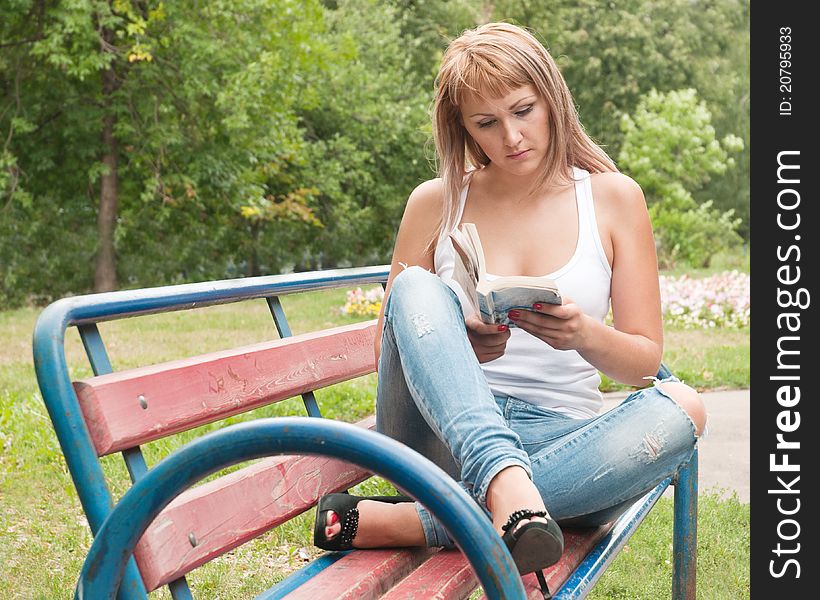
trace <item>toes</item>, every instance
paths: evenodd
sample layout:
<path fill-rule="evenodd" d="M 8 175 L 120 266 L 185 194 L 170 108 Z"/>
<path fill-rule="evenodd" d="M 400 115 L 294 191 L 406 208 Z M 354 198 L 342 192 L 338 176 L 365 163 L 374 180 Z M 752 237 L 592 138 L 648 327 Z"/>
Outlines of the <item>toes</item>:
<path fill-rule="evenodd" d="M 333 539 L 337 535 L 338 535 L 341 529 L 341 525 L 339 523 L 339 519 L 335 512 L 331 511 L 327 512 L 326 519 L 325 536 L 327 540 Z"/>

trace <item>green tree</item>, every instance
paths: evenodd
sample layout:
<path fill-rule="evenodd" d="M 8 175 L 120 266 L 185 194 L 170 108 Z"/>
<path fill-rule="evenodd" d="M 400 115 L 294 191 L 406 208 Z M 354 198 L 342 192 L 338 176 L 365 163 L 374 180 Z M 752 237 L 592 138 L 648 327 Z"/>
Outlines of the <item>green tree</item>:
<path fill-rule="evenodd" d="M 714 199 L 715 205 L 725 209 L 732 208 L 746 221 L 742 231 L 748 232 L 749 180 L 749 0 L 620 0 L 614 3 L 595 0 L 501 0 L 481 3 L 492 12 L 492 19 L 509 19 L 534 29 L 555 57 L 575 98 L 582 121 L 590 134 L 614 157 L 618 157 L 623 134 L 619 127 L 621 114 L 632 114 L 642 97 L 652 89 L 666 91 L 694 87 L 712 113 L 714 126 L 721 136 L 731 133 L 741 137 L 745 147 L 737 157 L 737 168 L 715 177 L 695 195 L 699 200 Z"/>
<path fill-rule="evenodd" d="M 348 0 L 337 2 L 337 9 L 326 12 L 327 43 L 332 46 L 335 59 L 324 80 L 319 104 L 301 113 L 308 163 L 302 171 L 302 181 L 307 186 L 319 190 L 315 205 L 317 214 L 325 227 L 305 237 L 293 232 L 277 231 L 277 239 L 284 240 L 299 254 L 294 267 L 298 269 L 381 263 L 389 260 L 396 229 L 408 194 L 418 183 L 434 175 L 430 162 L 425 158 L 425 143 L 428 137 L 428 109 L 433 86 L 420 84 L 413 65 L 412 55 L 401 33 L 398 9 L 377 0 Z"/>
<path fill-rule="evenodd" d="M 96 256 L 96 290 L 115 288 L 118 274 L 129 285 L 208 277 L 242 269 L 243 234 L 257 226 L 244 208 L 281 194 L 281 170 L 289 168 L 301 142 L 297 111 L 317 103 L 316 82 L 320 80 L 328 57 L 317 34 L 322 32 L 322 6 L 311 0 L 245 0 L 233 3 L 92 1 L 52 4 L 19 1 L 3 7 L 0 114 L 0 130 L 6 132 L 2 155 L 3 212 L 0 224 L 0 262 L 4 263 L 2 296 L 50 297 L 88 289 L 88 261 Z M 304 197 L 290 195 L 293 215 L 281 211 L 271 217 L 314 223 Z M 58 242 L 49 249 L 45 240 Z"/>
<path fill-rule="evenodd" d="M 714 199 L 715 206 L 724 210 L 734 209 L 736 215 L 743 220 L 738 232 L 748 241 L 749 233 L 751 135 L 750 130 L 750 18 L 748 1 L 728 0 L 715 0 L 698 3 L 699 10 L 692 13 L 693 23 L 698 30 L 706 28 L 717 30 L 717 35 L 705 36 L 700 40 L 698 53 L 693 71 L 693 85 L 707 104 L 713 116 L 713 124 L 719 137 L 733 132 L 743 140 L 744 148 L 735 156 L 736 166 L 719 177 L 715 177 L 694 195 L 697 200 Z"/>
<path fill-rule="evenodd" d="M 692 194 L 701 188 L 716 174 L 722 174 L 735 166 L 731 153 L 742 151 L 743 144 L 740 138 L 731 134 L 717 141 L 709 110 L 692 88 L 664 93 L 653 90 L 642 99 L 633 115 L 623 115 L 621 122 L 624 138 L 618 159 L 624 171 L 637 180 L 647 196 L 656 236 L 660 243 L 659 258 L 662 265 L 668 267 L 682 261 L 694 266 L 708 266 L 712 255 L 740 243 L 740 238 L 736 232 L 740 219 L 734 217 L 733 210 L 721 211 L 713 208 L 711 199 L 698 204 Z"/>
<path fill-rule="evenodd" d="M 240 0 L 233 2 L 82 0 L 49 3 L 36 0 L 8 0 L 0 5 L 0 302 L 42 301 L 95 288 L 104 290 L 115 285 L 138 286 L 334 266 L 370 264 L 387 260 L 408 191 L 433 174 L 428 114 L 433 78 L 446 43 L 465 28 L 494 19 L 511 19 L 534 28 L 555 55 L 577 99 L 584 124 L 617 157 L 625 134 L 619 129 L 620 114 L 634 114 L 639 100 L 653 88 L 662 91 L 694 87 L 708 106 L 718 138 L 736 132 L 746 142 L 737 164 L 748 170 L 748 77 L 748 2 L 744 0 L 673 0 L 667 3 L 633 0 L 604 5 L 598 1 L 466 0 Z M 686 187 L 697 204 L 742 210 L 748 199 L 747 171 L 731 168 L 700 185 Z"/>

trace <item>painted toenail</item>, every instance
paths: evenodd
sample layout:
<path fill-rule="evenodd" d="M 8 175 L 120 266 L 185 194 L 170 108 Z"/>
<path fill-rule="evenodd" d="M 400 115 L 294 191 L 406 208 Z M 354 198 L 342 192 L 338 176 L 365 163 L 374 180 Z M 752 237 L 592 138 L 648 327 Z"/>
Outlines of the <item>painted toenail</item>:
<path fill-rule="evenodd" d="M 331 525 L 333 525 L 339 522 L 339 520 L 338 515 L 334 512 L 331 511 L 328 518 L 330 526 Z"/>

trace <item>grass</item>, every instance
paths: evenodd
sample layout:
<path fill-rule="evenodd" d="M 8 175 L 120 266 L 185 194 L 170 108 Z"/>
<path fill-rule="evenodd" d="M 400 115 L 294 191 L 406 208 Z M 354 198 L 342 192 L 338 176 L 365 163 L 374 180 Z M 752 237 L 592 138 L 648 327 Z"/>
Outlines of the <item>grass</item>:
<path fill-rule="evenodd" d="M 26 308 L 0 313 L 0 561 L 4 566 L 0 598 L 70 598 L 91 537 L 35 381 L 31 360 L 31 336 L 39 309 Z M 149 316 L 99 325 L 115 369 L 128 368 L 272 339 L 278 336 L 264 300 L 191 311 Z M 196 570 L 189 579 L 198 598 L 252 597 L 320 553 L 310 544 L 313 510 Z M 744 598 L 749 596 L 749 504 L 706 494 L 700 500 L 698 582 L 700 598 Z M 606 572 L 590 598 L 603 599 L 668 597 L 671 578 L 671 500 L 663 498 L 625 550 Z M 681 378 L 701 389 L 748 387 L 749 377 L 749 331 L 667 331 L 665 360 Z M 282 299 L 294 334 L 359 320 L 337 313 L 344 300 L 344 290 L 290 296 Z M 316 393 L 326 415 L 350 422 L 372 413 L 376 376 L 369 376 Z M 78 335 L 71 329 L 66 340 L 66 351 L 72 378 L 91 376 Z M 144 449 L 149 465 L 199 433 L 189 432 L 151 443 Z M 127 489 L 127 475 L 118 457 L 107 457 L 102 463 L 115 497 Z M 234 422 L 263 415 L 304 414 L 299 399 L 293 399 L 228 420 Z M 359 486 L 363 493 L 388 493 L 392 485 L 375 478 Z M 604 390 L 619 389 L 615 383 L 604 381 Z M 152 597 L 169 598 L 167 591 L 158 591 Z"/>

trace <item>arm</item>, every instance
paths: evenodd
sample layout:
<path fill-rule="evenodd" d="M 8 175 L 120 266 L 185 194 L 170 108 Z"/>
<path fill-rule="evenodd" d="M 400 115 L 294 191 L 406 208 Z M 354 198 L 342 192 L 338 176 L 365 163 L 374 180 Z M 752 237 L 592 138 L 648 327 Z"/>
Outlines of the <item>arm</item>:
<path fill-rule="evenodd" d="M 597 175 L 593 180 L 594 195 L 602 200 L 596 203 L 596 214 L 603 243 L 610 251 L 612 264 L 611 301 L 614 327 L 608 327 L 585 314 L 568 298 L 562 306 L 545 305 L 536 313 L 523 310 L 517 324 L 557 349 L 576 349 L 588 362 L 613 379 L 627 384 L 641 387 L 647 384 L 643 377 L 656 374 L 661 360 L 663 341 L 657 262 L 651 224 L 642 191 L 632 179 L 617 173 Z"/>
<path fill-rule="evenodd" d="M 427 243 L 435 233 L 443 205 L 443 187 L 440 178 L 424 182 L 416 187 L 409 196 L 398 231 L 383 301 L 378 320 L 374 349 L 376 362 L 378 365 L 385 307 L 395 276 L 407 266 L 417 265 L 429 270 L 434 268 L 435 243 L 427 250 Z"/>
<path fill-rule="evenodd" d="M 435 243 L 427 250 L 427 242 L 434 234 L 437 228 L 439 215 L 443 213 L 443 188 L 440 178 L 420 184 L 410 195 L 398 231 L 383 301 L 379 316 L 374 345 L 375 360 L 378 365 L 384 316 L 384 310 L 394 277 L 406 267 L 416 265 L 429 270 L 434 270 Z M 506 326 L 489 325 L 484 323 L 476 316 L 470 316 L 466 320 L 468 338 L 480 362 L 486 362 L 499 357 L 504 353 L 510 333 Z"/>

